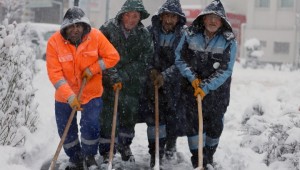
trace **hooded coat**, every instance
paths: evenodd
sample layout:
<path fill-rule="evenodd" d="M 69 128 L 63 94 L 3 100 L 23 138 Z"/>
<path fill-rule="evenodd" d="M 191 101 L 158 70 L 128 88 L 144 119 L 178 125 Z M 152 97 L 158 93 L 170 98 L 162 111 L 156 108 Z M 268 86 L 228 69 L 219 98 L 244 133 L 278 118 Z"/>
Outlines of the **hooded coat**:
<path fill-rule="evenodd" d="M 113 112 L 114 96 L 114 92 L 112 87 L 114 83 L 121 82 L 122 86 L 119 97 L 118 112 L 119 113 L 120 127 L 126 127 L 133 130 L 137 120 L 137 110 L 139 106 L 139 99 L 141 92 L 141 84 L 144 83 L 149 61 L 153 54 L 153 44 L 149 32 L 140 21 L 133 30 L 131 30 L 127 38 L 124 34 L 121 21 L 123 14 L 130 11 L 138 11 L 141 15 L 141 20 L 145 19 L 150 15 L 145 9 L 141 1 L 137 0 L 127 0 L 117 14 L 115 18 L 111 19 L 99 28 L 103 33 L 115 47 L 119 52 L 121 59 L 115 68 L 108 70 L 104 73 L 104 87 L 106 90 L 103 99 L 105 106 L 103 112 L 103 116 L 102 122 L 106 124 L 103 130 L 104 136 L 110 136 L 111 130 L 111 116 Z"/>
<path fill-rule="evenodd" d="M 173 72 L 177 72 L 177 68 L 175 66 L 175 55 L 174 53 L 177 46 L 183 33 L 184 25 L 185 27 L 186 21 L 185 15 L 182 11 L 181 6 L 178 0 L 169 0 L 164 3 L 156 14 L 151 18 L 152 24 L 148 28 L 152 36 L 154 43 L 154 58 L 151 64 L 151 66 L 159 71 L 163 74 L 164 78 L 166 81 L 170 81 L 174 79 L 177 75 Z M 176 14 L 179 16 L 179 20 L 174 30 L 175 38 L 172 44 L 168 45 L 167 49 L 165 49 L 161 48 L 160 39 L 160 35 L 163 34 L 162 29 L 162 25 L 160 19 L 160 15 L 165 12 L 167 12 L 171 13 Z"/>
<path fill-rule="evenodd" d="M 100 31 L 91 27 L 88 19 L 81 8 L 74 7 L 69 9 L 64 16 L 60 31 L 51 36 L 48 42 L 46 56 L 48 74 L 50 80 L 56 89 L 55 94 L 55 114 L 57 127 L 60 137 L 62 137 L 69 118 L 73 109 L 67 103 L 68 99 L 77 95 L 82 84 L 82 73 L 88 68 L 93 76 L 86 84 L 84 88 L 80 100 L 82 109 L 81 114 L 80 123 L 81 141 L 78 137 L 78 126 L 75 112 L 74 120 L 70 122 L 70 128 L 66 137 L 63 145 L 65 152 L 69 157 L 69 161 L 75 164 L 81 163 L 84 157 L 96 155 L 100 136 L 100 128 L 99 119 L 102 107 L 102 102 L 101 97 L 103 92 L 102 81 L 102 71 L 108 68 L 108 69 L 116 65 L 120 58 L 118 53 L 114 47 Z M 76 42 L 69 41 L 66 33 L 66 29 L 73 24 L 80 24 L 83 28 L 83 33 L 81 38 Z"/>
<path fill-rule="evenodd" d="M 181 76 L 178 70 L 175 65 L 175 50 L 184 32 L 186 21 L 185 15 L 182 11 L 181 5 L 179 0 L 167 0 L 159 9 L 157 13 L 151 18 L 152 24 L 148 28 L 152 36 L 154 44 L 154 53 L 153 58 L 150 65 L 151 69 L 155 69 L 159 71 L 163 76 L 164 80 L 164 85 L 159 88 L 160 120 L 172 127 L 172 132 L 177 132 L 175 124 L 179 121 L 176 118 L 176 108 L 180 93 L 180 80 Z M 177 14 L 179 18 L 173 32 L 174 36 L 170 41 L 166 41 L 163 38 L 165 34 L 163 30 L 162 23 L 160 19 L 161 14 L 166 13 L 164 12 L 170 13 Z M 145 83 L 147 86 L 145 90 L 146 96 L 147 96 L 145 100 L 148 100 L 148 104 L 149 110 L 147 113 L 149 115 L 142 115 L 147 124 L 154 125 L 154 121 L 153 117 L 154 113 L 154 89 L 152 83 Z M 148 78 L 147 82 L 151 82 L 150 78 Z M 145 113 L 141 111 L 141 115 Z"/>
<path fill-rule="evenodd" d="M 46 55 L 48 75 L 50 80 L 56 89 L 55 96 L 55 100 L 59 102 L 67 103 L 67 100 L 72 96 L 78 94 L 82 81 L 81 75 L 86 68 L 89 68 L 94 77 L 86 84 L 81 97 L 82 104 L 85 104 L 94 98 L 101 97 L 103 92 L 102 81 L 102 71 L 108 68 L 115 66 L 120 59 L 117 51 L 102 33 L 98 30 L 91 27 L 88 19 L 80 8 L 76 7 L 73 7 L 66 12 L 60 31 L 56 32 L 53 36 L 51 36 L 48 42 Z M 80 44 L 77 47 L 69 41 L 65 32 L 67 27 L 76 23 L 83 23 L 84 29 Z"/>
<path fill-rule="evenodd" d="M 180 99 L 180 112 L 186 113 L 186 117 L 185 120 L 193 120 L 193 123 L 186 123 L 189 135 L 197 134 L 198 128 L 197 104 L 193 94 L 194 90 L 191 83 L 194 79 L 199 78 L 202 80 L 200 86 L 206 95 L 202 102 L 202 106 L 204 121 L 204 131 L 209 127 L 214 126 L 214 133 L 211 137 L 216 138 L 220 136 L 223 128 L 222 120 L 230 99 L 230 88 L 231 78 L 236 52 L 237 44 L 229 22 L 228 22 L 223 5 L 219 0 L 214 0 L 211 4 L 207 6 L 193 22 L 181 40 L 176 50 L 176 60 L 175 62 L 182 75 L 187 79 L 182 82 L 182 93 Z M 211 40 L 207 42 L 204 33 L 205 28 L 203 22 L 203 17 L 208 14 L 213 14 L 221 16 L 222 26 Z"/>

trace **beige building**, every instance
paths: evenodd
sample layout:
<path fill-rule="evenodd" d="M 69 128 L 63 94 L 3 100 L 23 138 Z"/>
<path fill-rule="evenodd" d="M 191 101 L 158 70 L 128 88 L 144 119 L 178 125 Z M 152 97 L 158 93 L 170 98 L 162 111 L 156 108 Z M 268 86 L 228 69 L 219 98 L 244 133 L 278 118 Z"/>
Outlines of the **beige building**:
<path fill-rule="evenodd" d="M 120 9 L 123 4 L 124 4 L 125 0 L 79 0 L 80 4 L 81 7 L 85 9 L 85 10 L 89 16 L 92 22 L 93 26 L 98 27 L 102 25 L 106 20 L 107 18 L 111 18 L 116 16 L 117 13 Z M 221 0 L 224 5 L 226 10 L 233 12 L 244 14 L 246 13 L 246 6 L 245 6 L 243 1 L 247 1 L 245 0 Z M 149 25 L 151 20 L 151 16 L 157 12 L 159 7 L 167 0 L 142 0 L 146 9 L 151 15 L 148 19 L 142 22 L 147 26 Z M 211 0 L 182 0 L 180 1 L 183 7 L 184 6 L 194 6 L 198 7 L 205 6 L 211 2 Z M 70 5 L 72 5 L 73 0 L 70 0 Z M 107 8 L 108 6 L 108 10 L 106 10 Z"/>
<path fill-rule="evenodd" d="M 242 30 L 241 44 L 239 48 L 241 57 L 245 57 L 246 54 L 244 44 L 248 39 L 257 38 L 261 43 L 264 54 L 260 59 L 262 62 L 277 63 L 291 63 L 297 65 L 299 64 L 299 44 L 300 10 L 300 0 L 221 0 L 225 8 L 226 12 L 230 12 L 238 14 L 244 14 L 247 18 L 247 22 L 243 25 Z M 84 9 L 91 21 L 92 26 L 98 28 L 108 19 L 115 17 L 125 0 L 79 0 L 79 6 Z M 69 7 L 73 6 L 74 0 L 32 0 L 29 2 L 40 2 L 38 3 L 30 3 L 35 5 L 28 11 L 34 11 L 36 13 L 34 22 L 38 22 L 48 20 L 54 23 L 60 23 L 62 14 L 64 14 Z M 145 7 L 151 15 L 149 18 L 143 21 L 144 25 L 147 26 L 150 24 L 151 17 L 166 0 L 143 0 Z M 182 6 L 192 6 L 196 8 L 206 7 L 212 0 L 181 0 Z M 45 4 L 51 4 L 53 10 L 58 9 L 62 9 L 62 12 L 56 12 L 52 11 L 53 17 L 46 12 L 45 8 L 40 10 L 36 5 L 43 4 L 45 7 Z M 42 17 L 44 13 L 45 17 L 43 19 Z M 40 19 L 35 18 L 40 16 Z"/>
<path fill-rule="evenodd" d="M 297 66 L 299 65 L 299 40 L 300 4 L 299 0 L 247 0 L 247 23 L 243 27 L 243 34 L 242 43 L 252 38 L 257 38 L 261 43 L 263 54 L 259 61 L 270 63 L 277 64 L 293 64 Z M 242 52 L 242 56 L 245 56 L 245 48 L 241 47 Z"/>
<path fill-rule="evenodd" d="M 27 21 L 36 22 L 42 22 L 61 23 L 63 14 L 65 13 L 68 8 L 74 5 L 74 0 L 28 0 L 28 5 L 26 5 L 26 9 L 23 18 L 23 22 Z M 79 0 L 79 6 L 84 9 L 84 10 L 91 21 L 92 26 L 98 28 L 108 19 L 116 16 L 122 5 L 124 4 L 125 0 Z M 222 0 L 225 7 L 228 12 L 234 12 L 242 14 L 245 14 L 246 8 L 243 1 L 247 0 Z M 166 0 L 142 0 L 145 7 L 151 15 L 150 17 L 143 22 L 147 27 L 150 23 L 151 17 Z M 180 0 L 182 6 L 191 6 L 199 8 L 202 6 L 205 6 L 211 2 L 211 0 Z"/>

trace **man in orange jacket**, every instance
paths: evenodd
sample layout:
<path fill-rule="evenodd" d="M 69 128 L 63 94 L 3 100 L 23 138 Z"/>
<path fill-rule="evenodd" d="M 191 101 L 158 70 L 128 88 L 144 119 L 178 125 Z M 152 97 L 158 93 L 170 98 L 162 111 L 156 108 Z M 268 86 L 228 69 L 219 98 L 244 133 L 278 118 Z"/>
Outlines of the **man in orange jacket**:
<path fill-rule="evenodd" d="M 48 75 L 50 80 L 56 89 L 55 96 L 55 109 L 57 128 L 61 138 L 69 117 L 73 109 L 80 110 L 82 114 L 80 122 L 81 142 L 79 142 L 78 135 L 78 127 L 76 117 L 73 120 L 63 146 L 66 153 L 70 158 L 69 161 L 70 163 L 67 169 L 83 169 L 83 162 L 89 167 L 97 165 L 94 157 L 97 153 L 97 149 L 99 141 L 100 129 L 99 119 L 102 108 L 102 95 L 103 91 L 102 80 L 102 71 L 108 68 L 115 66 L 120 59 L 119 54 L 113 46 L 99 30 L 92 28 L 88 19 L 82 9 L 77 7 L 69 8 L 64 17 L 60 31 L 56 32 L 48 41 L 46 57 Z M 87 81 L 80 99 L 77 96 L 84 77 Z"/>

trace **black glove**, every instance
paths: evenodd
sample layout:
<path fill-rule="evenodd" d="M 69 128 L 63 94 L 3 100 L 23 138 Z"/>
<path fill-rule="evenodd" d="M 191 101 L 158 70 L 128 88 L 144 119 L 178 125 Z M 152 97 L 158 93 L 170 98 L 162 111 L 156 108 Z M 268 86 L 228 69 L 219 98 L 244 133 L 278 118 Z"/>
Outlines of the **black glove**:
<path fill-rule="evenodd" d="M 164 83 L 164 80 L 162 75 L 160 72 L 156 77 L 156 78 L 153 83 L 154 85 L 158 86 L 159 89 Z"/>
<path fill-rule="evenodd" d="M 154 82 L 156 78 L 159 73 L 156 69 L 152 69 L 151 71 L 150 69 L 150 78 L 152 82 Z"/>
<path fill-rule="evenodd" d="M 164 83 L 163 75 L 158 71 L 156 69 L 152 69 L 150 72 L 150 78 L 153 83 L 153 85 L 155 85 L 159 87 L 161 87 Z"/>

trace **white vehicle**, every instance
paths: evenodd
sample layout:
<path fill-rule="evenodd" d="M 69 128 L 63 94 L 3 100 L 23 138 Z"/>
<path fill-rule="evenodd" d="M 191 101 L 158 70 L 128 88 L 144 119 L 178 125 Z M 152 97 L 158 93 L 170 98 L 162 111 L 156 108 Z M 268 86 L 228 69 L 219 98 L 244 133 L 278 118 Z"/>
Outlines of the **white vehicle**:
<path fill-rule="evenodd" d="M 24 26 L 28 26 L 29 30 L 28 31 L 30 39 L 32 43 L 32 45 L 36 54 L 36 58 L 39 59 L 46 59 L 46 52 L 47 42 L 51 35 L 57 31 L 60 30 L 60 25 L 56 24 L 42 23 L 28 23 L 24 24 L 20 24 Z"/>

